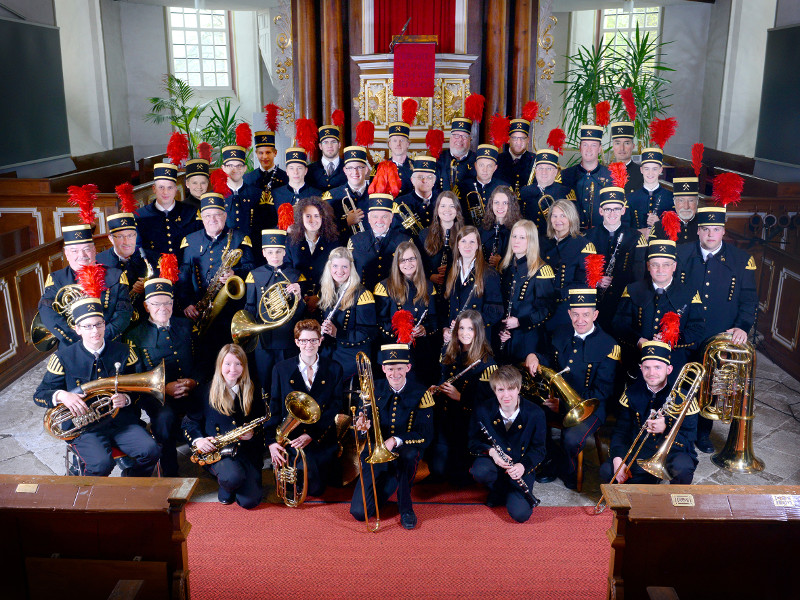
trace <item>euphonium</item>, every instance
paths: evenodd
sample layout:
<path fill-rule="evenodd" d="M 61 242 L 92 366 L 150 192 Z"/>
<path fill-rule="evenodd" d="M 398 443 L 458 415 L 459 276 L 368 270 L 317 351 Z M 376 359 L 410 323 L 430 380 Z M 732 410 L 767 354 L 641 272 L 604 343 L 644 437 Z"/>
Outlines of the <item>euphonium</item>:
<path fill-rule="evenodd" d="M 409 232 L 410 235 L 419 235 L 423 228 L 422 224 L 414 212 L 403 202 L 395 203 L 395 212 L 400 215 L 402 227 Z"/>
<path fill-rule="evenodd" d="M 108 416 L 115 417 L 120 409 L 113 407 L 111 397 L 118 392 L 142 392 L 150 394 L 163 404 L 165 400 L 165 365 L 163 359 L 161 364 L 153 370 L 143 373 L 129 374 L 103 378 L 83 384 L 72 390 L 72 393 L 85 394 L 84 400 L 89 410 L 85 415 L 74 416 L 66 406 L 60 404 L 46 411 L 44 418 L 44 428 L 51 436 L 68 441 L 78 437 L 86 427 Z M 117 372 L 121 364 L 116 363 Z"/>
<path fill-rule="evenodd" d="M 600 403 L 596 398 L 583 400 L 577 393 L 564 379 L 562 375 L 570 371 L 569 366 L 558 372 L 539 364 L 538 377 L 525 377 L 526 368 L 522 367 L 523 375 L 523 389 L 527 394 L 535 396 L 544 401 L 551 397 L 559 398 L 565 404 L 567 411 L 562 423 L 564 427 L 573 427 L 592 415 Z"/>
<path fill-rule="evenodd" d="M 706 418 L 731 424 L 727 440 L 723 449 L 711 457 L 712 463 L 733 472 L 751 473 L 763 470 L 765 464 L 753 454 L 752 429 L 754 414 L 754 383 L 753 376 L 756 366 L 756 355 L 754 346 L 749 342 L 740 345 L 734 344 L 730 333 L 721 333 L 711 338 L 705 347 L 703 363 L 706 372 L 701 385 L 699 397 L 700 415 Z"/>
<path fill-rule="evenodd" d="M 283 450 L 287 464 L 281 467 L 276 467 L 275 472 L 277 494 L 287 506 L 296 507 L 303 503 L 306 497 L 308 481 L 307 460 L 303 448 L 298 448 L 291 466 L 288 465 L 289 458 L 288 451 Z M 284 400 L 288 415 L 277 429 L 276 436 L 277 443 L 284 447 L 289 443 L 288 435 L 300 424 L 312 424 L 317 422 L 321 415 L 321 410 L 317 402 L 310 395 L 297 391 L 288 394 Z M 302 490 L 298 492 L 297 480 L 298 476 L 298 459 L 302 464 Z M 289 492 L 289 486 L 293 488 L 290 496 Z"/>
<path fill-rule="evenodd" d="M 76 284 L 70 284 L 59 289 L 53 302 L 52 307 L 59 315 L 65 317 L 67 324 L 70 328 L 74 327 L 74 323 L 71 312 L 71 305 L 78 300 L 85 298 L 86 296 L 80 286 Z M 58 341 L 55 337 L 47 328 L 42 321 L 40 313 L 37 312 L 32 322 L 30 330 L 30 338 L 36 349 L 41 352 L 46 352 L 58 346 Z"/>
<path fill-rule="evenodd" d="M 270 418 L 269 412 L 268 414 L 253 420 L 224 434 L 217 435 L 213 439 L 215 450 L 211 452 L 203 452 L 199 450 L 193 445 L 191 446 L 192 453 L 190 460 L 197 464 L 204 465 L 213 464 L 219 461 L 223 458 L 234 458 L 237 454 L 239 446 L 233 445 L 240 440 L 242 436 L 251 431 Z"/>
<path fill-rule="evenodd" d="M 258 337 L 262 332 L 277 328 L 288 322 L 294 315 L 299 304 L 299 299 L 293 293 L 287 292 L 287 287 L 292 284 L 288 280 L 280 281 L 272 285 L 263 293 L 258 306 L 259 316 L 263 323 L 257 323 L 252 314 L 245 310 L 240 310 L 235 313 L 231 322 L 231 334 L 233 341 L 241 346 L 248 353 L 254 351 L 258 342 Z"/>
<path fill-rule="evenodd" d="M 233 230 L 228 231 L 227 244 L 221 258 L 221 263 L 201 300 L 196 305 L 196 309 L 200 313 L 194 328 L 202 336 L 216 317 L 222 310 L 229 299 L 237 300 L 243 297 L 245 292 L 245 285 L 240 276 L 231 276 L 226 282 L 222 284 L 222 275 L 238 263 L 242 255 L 242 249 L 230 249 L 232 238 Z"/>
<path fill-rule="evenodd" d="M 355 212 L 357 209 L 356 205 L 349 193 L 349 191 L 346 187 L 345 192 L 345 197 L 341 200 L 344 214 L 351 212 Z M 365 231 L 365 229 L 362 221 L 359 221 L 358 223 L 351 225 L 351 227 L 353 234 Z"/>

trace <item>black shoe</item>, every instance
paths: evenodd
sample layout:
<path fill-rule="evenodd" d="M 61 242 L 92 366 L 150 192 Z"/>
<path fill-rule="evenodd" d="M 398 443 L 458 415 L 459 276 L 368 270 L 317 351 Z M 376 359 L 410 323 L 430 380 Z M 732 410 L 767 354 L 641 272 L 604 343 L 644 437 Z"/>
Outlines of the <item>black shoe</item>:
<path fill-rule="evenodd" d="M 498 494 L 490 492 L 485 503 L 486 507 L 493 508 L 499 506 L 504 505 L 504 499 L 502 494 Z"/>
<path fill-rule="evenodd" d="M 695 441 L 695 445 L 698 450 L 704 453 L 714 453 L 715 449 L 708 436 L 702 436 Z"/>
<path fill-rule="evenodd" d="M 417 524 L 417 518 L 413 510 L 410 510 L 401 514 L 401 525 L 406 529 L 410 530 L 415 528 Z"/>
<path fill-rule="evenodd" d="M 565 486 L 566 487 L 571 490 L 577 490 L 577 478 L 575 474 L 571 476 L 561 476 L 562 481 Z"/>

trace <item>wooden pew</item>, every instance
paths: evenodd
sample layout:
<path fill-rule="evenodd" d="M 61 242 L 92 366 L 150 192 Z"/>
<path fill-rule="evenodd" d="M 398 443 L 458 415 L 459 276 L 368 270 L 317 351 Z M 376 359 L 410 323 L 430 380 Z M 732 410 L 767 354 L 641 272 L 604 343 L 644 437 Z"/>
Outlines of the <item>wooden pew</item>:
<path fill-rule="evenodd" d="M 127 163 L 132 171 L 134 167 L 134 154 L 132 146 L 126 146 L 106 151 L 79 156 L 73 156 L 72 160 L 75 165 L 75 171 L 84 171 L 98 168 L 120 163 Z"/>
<path fill-rule="evenodd" d="M 27 250 L 38 245 L 38 237 L 33 233 L 29 227 L 25 226 L 14 229 L 0 232 L 0 261 L 10 258 Z"/>
<path fill-rule="evenodd" d="M 6 178 L 0 178 L 0 194 L 4 195 L 13 194 L 35 194 L 39 193 L 44 194 L 51 192 L 49 179 L 28 179 Z"/>
<path fill-rule="evenodd" d="M 101 192 L 113 193 L 116 186 L 131 180 L 131 164 L 127 162 L 120 162 L 115 164 L 84 171 L 77 171 L 49 178 L 50 184 L 50 191 L 55 193 L 66 192 L 69 186 L 91 183 L 96 184 Z"/>
<path fill-rule="evenodd" d="M 164 162 L 164 153 L 156 155 L 141 158 L 137 161 L 139 174 L 138 179 L 139 183 L 141 184 L 153 181 L 153 177 L 154 165 L 161 162 Z"/>

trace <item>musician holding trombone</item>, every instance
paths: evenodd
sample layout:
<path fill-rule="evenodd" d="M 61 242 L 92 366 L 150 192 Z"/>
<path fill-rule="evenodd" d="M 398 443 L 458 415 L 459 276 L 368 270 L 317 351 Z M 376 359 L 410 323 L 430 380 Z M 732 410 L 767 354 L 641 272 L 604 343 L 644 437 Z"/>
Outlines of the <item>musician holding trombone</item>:
<path fill-rule="evenodd" d="M 647 459 L 652 457 L 670 432 L 680 414 L 681 406 L 675 411 L 666 410 L 664 415 L 657 415 L 656 411 L 664 406 L 670 392 L 668 379 L 673 370 L 669 345 L 658 341 L 643 342 L 640 363 L 640 375 L 625 391 L 620 398 L 616 425 L 611 439 L 610 458 L 600 468 L 600 479 L 604 482 L 610 481 L 615 476 L 615 483 L 659 483 L 659 478 L 645 471 L 631 458 L 625 464 L 626 451 L 637 443 L 635 439 L 638 431 L 642 435 L 637 442 L 642 445 L 637 458 Z M 670 484 L 691 484 L 698 461 L 694 447 L 699 409 L 696 399 L 690 398 L 689 408 L 666 458 L 666 467 L 671 477 Z M 647 436 L 643 443 L 641 438 Z"/>
<path fill-rule="evenodd" d="M 382 345 L 379 354 L 379 361 L 386 378 L 375 382 L 374 397 L 380 421 L 379 425 L 371 421 L 372 415 L 362 412 L 355 422 L 356 430 L 372 435 L 368 430 L 373 424 L 379 427 L 387 450 L 396 454 L 397 459 L 371 465 L 366 463 L 366 451 L 362 456 L 361 472 L 365 490 L 362 496 L 362 486 L 356 485 L 349 512 L 359 521 L 375 516 L 375 498 L 380 508 L 396 490 L 401 524 L 406 529 L 414 529 L 417 524 L 417 517 L 413 509 L 411 490 L 419 461 L 424 450 L 430 442 L 432 425 L 432 409 L 434 402 L 431 393 L 413 379 L 407 378 L 411 369 L 409 347 L 401 344 Z M 371 477 L 364 477 L 370 468 L 374 469 L 375 485 L 373 489 Z"/>

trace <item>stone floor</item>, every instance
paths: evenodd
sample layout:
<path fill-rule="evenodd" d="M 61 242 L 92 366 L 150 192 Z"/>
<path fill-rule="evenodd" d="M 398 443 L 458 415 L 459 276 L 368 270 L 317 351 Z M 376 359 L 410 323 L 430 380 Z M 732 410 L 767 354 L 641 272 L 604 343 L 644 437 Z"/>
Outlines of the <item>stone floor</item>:
<path fill-rule="evenodd" d="M 751 475 L 735 474 L 716 467 L 710 460 L 710 455 L 701 454 L 694 480 L 695 484 L 738 484 L 742 485 L 775 484 L 800 485 L 800 384 L 763 355 L 759 354 L 756 376 L 756 413 L 753 436 L 755 454 L 767 464 L 763 472 Z M 0 426 L 0 474 L 65 475 L 64 442 L 45 434 L 42 425 L 44 410 L 32 403 L 32 395 L 45 370 L 46 360 L 0 392 L 0 412 L 3 416 Z M 576 506 L 594 504 L 599 497 L 598 464 L 597 454 L 592 445 L 586 449 L 583 494 L 566 489 L 559 480 L 546 484 L 537 484 L 534 491 L 546 506 Z M 184 445 L 178 449 L 182 475 L 199 477 L 200 482 L 194 497 L 195 501 L 216 501 L 216 483 L 208 474 L 188 460 L 189 448 Z M 727 427 L 716 424 L 712 433 L 712 440 L 717 448 L 722 448 L 727 434 Z M 269 499 L 274 499 L 274 488 L 268 487 Z M 272 476 L 265 470 L 265 482 Z M 116 469 L 112 475 L 120 475 Z"/>

